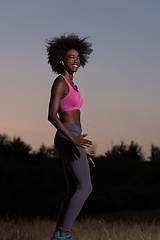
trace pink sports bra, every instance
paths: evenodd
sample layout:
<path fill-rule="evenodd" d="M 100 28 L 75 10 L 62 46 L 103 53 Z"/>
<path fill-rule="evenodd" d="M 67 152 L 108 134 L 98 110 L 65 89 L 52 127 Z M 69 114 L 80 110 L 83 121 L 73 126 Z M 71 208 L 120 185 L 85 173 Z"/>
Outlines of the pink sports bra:
<path fill-rule="evenodd" d="M 80 92 L 75 90 L 70 84 L 66 78 L 62 75 L 61 75 L 64 79 L 69 87 L 69 93 L 65 97 L 60 100 L 59 112 L 71 111 L 76 109 L 80 110 L 81 107 L 83 103 L 83 100 L 81 95 Z"/>

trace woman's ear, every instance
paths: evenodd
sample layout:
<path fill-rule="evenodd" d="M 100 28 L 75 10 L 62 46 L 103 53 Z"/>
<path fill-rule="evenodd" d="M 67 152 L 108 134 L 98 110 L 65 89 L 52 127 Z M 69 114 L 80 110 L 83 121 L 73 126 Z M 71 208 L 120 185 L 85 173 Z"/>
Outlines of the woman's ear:
<path fill-rule="evenodd" d="M 64 62 L 61 60 L 60 63 L 61 65 L 65 66 Z"/>

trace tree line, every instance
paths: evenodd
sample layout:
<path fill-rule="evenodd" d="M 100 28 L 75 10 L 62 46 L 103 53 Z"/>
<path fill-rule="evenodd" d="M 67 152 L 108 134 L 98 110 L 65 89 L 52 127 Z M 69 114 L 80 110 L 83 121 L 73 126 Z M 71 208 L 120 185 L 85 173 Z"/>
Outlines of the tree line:
<path fill-rule="evenodd" d="M 7 157 L 11 156 L 9 157 L 28 159 L 29 157 L 46 158 L 55 158 L 59 157 L 54 147 L 48 147 L 43 144 L 40 147 L 37 151 L 33 151 L 31 146 L 30 145 L 25 143 L 20 137 L 13 137 L 13 139 L 9 139 L 11 138 L 7 135 L 5 134 L 0 134 L 0 157 L 4 156 Z M 151 144 L 150 153 L 150 157 L 149 155 L 147 159 L 145 159 L 142 149 L 143 148 L 133 141 L 131 141 L 129 145 L 125 144 L 122 140 L 121 143 L 114 146 L 113 146 L 111 150 L 106 151 L 104 155 L 97 156 L 102 158 L 104 157 L 109 160 L 112 159 L 125 161 L 126 160 L 133 161 L 131 160 L 138 161 L 143 161 L 148 160 L 154 162 L 160 162 L 160 147 L 153 144 Z M 95 153 L 95 147 L 93 146 L 92 150 L 91 148 L 92 153 Z"/>
<path fill-rule="evenodd" d="M 30 145 L 27 144 L 18 137 L 11 139 L 5 134 L 0 136 L 0 191 L 1 195 L 0 200 L 0 216 L 5 216 L 18 218 L 19 216 L 31 218 L 41 216 L 55 217 L 58 212 L 59 206 L 65 194 L 66 188 L 65 182 L 62 169 L 62 162 L 53 147 L 47 147 L 42 144 L 37 151 L 33 151 Z M 160 148 L 151 144 L 151 150 L 149 158 L 145 159 L 142 149 L 136 142 L 132 141 L 128 145 L 123 142 L 114 146 L 103 155 L 96 156 L 94 160 L 96 164 L 95 168 L 90 167 L 93 186 L 93 190 L 90 196 L 86 202 L 81 212 L 81 216 L 92 216 L 99 215 L 101 216 L 109 211 L 152 209 L 153 208 L 160 208 Z"/>

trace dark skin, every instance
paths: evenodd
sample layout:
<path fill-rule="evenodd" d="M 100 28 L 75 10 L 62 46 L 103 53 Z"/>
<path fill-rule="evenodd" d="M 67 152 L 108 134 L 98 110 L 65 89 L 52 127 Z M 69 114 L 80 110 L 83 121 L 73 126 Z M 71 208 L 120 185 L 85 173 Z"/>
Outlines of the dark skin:
<path fill-rule="evenodd" d="M 90 147 L 93 143 L 91 141 L 85 138 L 88 134 L 83 134 L 79 136 L 75 136 L 62 124 L 65 123 L 69 123 L 74 124 L 80 127 L 81 127 L 80 118 L 80 110 L 75 110 L 63 112 L 58 115 L 60 100 L 66 96 L 69 92 L 69 88 L 67 84 L 64 80 L 62 76 L 58 76 L 55 80 L 52 87 L 51 92 L 51 96 L 49 105 L 48 120 L 59 130 L 66 136 L 76 145 L 86 149 L 86 147 Z M 59 63 L 64 66 L 63 67 L 62 75 L 64 75 L 74 89 L 77 91 L 77 90 L 74 85 L 73 80 L 73 76 L 74 72 L 77 72 L 80 65 L 80 58 L 78 52 L 74 49 L 70 49 L 66 54 L 65 58 Z M 95 167 L 95 165 L 92 159 L 93 154 L 86 152 L 87 156 L 93 167 Z M 60 236 L 63 237 L 67 235 L 66 233 L 62 232 L 60 232 Z"/>

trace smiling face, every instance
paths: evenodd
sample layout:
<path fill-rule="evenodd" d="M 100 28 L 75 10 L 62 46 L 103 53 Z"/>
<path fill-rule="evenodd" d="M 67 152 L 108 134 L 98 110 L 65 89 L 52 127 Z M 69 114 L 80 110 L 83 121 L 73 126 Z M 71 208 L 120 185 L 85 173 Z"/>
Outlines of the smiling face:
<path fill-rule="evenodd" d="M 80 65 L 80 60 L 79 53 L 74 49 L 72 49 L 67 52 L 63 62 L 64 62 L 64 67 L 65 67 L 64 69 L 71 73 L 77 72 Z"/>

